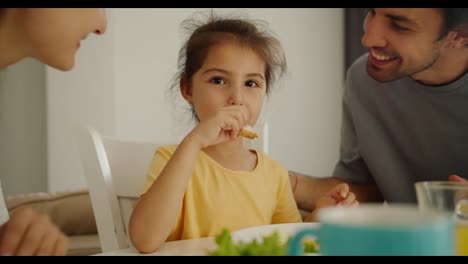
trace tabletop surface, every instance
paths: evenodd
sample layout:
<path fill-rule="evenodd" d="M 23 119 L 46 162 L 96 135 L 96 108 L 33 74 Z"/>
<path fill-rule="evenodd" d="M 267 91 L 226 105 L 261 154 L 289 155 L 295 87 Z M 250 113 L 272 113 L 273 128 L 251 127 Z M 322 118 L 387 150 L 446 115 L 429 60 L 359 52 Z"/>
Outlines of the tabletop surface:
<path fill-rule="evenodd" d="M 95 256 L 113 256 L 117 255 L 138 256 L 175 256 L 173 255 L 182 256 L 195 256 L 199 256 L 208 255 L 208 252 L 216 249 L 216 245 L 214 237 L 204 237 L 206 238 L 201 238 L 185 240 L 173 241 L 167 242 L 162 245 L 160 249 L 155 252 L 148 254 L 144 254 L 140 253 L 134 248 L 129 248 L 106 252 L 94 255 Z"/>
<path fill-rule="evenodd" d="M 96 254 L 101 256 L 110 255 L 151 256 L 204 256 L 209 255 L 209 251 L 213 251 L 218 247 L 213 236 L 212 237 L 208 237 L 165 242 L 158 251 L 148 254 L 139 253 L 134 247 L 107 252 Z M 304 228 L 318 228 L 319 224 L 317 223 L 304 223 L 287 223 L 256 226 L 238 230 L 232 233 L 231 232 L 232 238 L 235 243 L 242 241 L 246 242 L 255 239 L 259 239 L 265 235 L 270 234 L 274 231 L 279 231 L 281 236 L 286 237 Z"/>

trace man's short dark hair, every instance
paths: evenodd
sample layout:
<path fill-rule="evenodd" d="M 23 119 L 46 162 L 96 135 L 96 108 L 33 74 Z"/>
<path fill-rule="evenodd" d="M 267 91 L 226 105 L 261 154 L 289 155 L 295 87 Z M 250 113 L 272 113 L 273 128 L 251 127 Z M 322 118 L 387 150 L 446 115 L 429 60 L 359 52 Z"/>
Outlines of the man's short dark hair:
<path fill-rule="evenodd" d="M 442 13 L 444 21 L 442 36 L 443 37 L 451 31 L 462 25 L 468 27 L 468 8 L 442 8 Z"/>

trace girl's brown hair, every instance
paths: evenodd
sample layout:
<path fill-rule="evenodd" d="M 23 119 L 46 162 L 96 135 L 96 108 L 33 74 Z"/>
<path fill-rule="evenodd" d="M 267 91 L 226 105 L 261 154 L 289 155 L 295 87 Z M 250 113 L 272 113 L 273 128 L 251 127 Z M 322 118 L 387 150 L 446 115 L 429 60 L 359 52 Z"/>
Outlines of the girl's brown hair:
<path fill-rule="evenodd" d="M 265 61 L 266 94 L 269 94 L 271 85 L 279 78 L 286 73 L 287 68 L 285 55 L 279 40 L 266 28 L 266 23 L 258 21 L 256 22 L 246 19 L 231 17 L 220 17 L 211 12 L 206 22 L 202 22 L 193 18 L 185 20 L 182 24 L 183 28 L 192 32 L 190 36 L 179 51 L 178 64 L 178 72 L 173 80 L 172 87 L 179 87 L 180 81 L 190 82 L 193 76 L 202 66 L 210 48 L 222 42 L 229 41 L 234 41 L 250 48 Z"/>

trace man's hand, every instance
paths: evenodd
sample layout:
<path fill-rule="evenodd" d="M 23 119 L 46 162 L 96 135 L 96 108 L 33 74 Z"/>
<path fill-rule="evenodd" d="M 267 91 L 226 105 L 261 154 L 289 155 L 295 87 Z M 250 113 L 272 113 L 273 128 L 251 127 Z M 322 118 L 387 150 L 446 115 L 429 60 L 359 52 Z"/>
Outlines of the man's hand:
<path fill-rule="evenodd" d="M 356 199 L 356 197 L 354 193 L 350 191 L 349 185 L 345 183 L 342 183 L 337 185 L 330 191 L 325 195 L 318 200 L 315 207 L 316 208 L 310 215 L 306 217 L 305 221 L 307 222 L 315 220 L 315 216 L 317 212 L 320 208 L 335 206 L 345 206 L 354 207 L 359 205 L 359 203 Z"/>
<path fill-rule="evenodd" d="M 0 227 L 0 255 L 16 255 L 20 256 L 35 255 L 65 255 L 68 248 L 68 238 L 60 231 L 58 227 L 53 224 L 47 215 L 35 212 L 31 208 L 27 207 L 28 208 L 20 208 L 14 211 L 11 215 L 10 220 Z"/>
<path fill-rule="evenodd" d="M 465 214 L 468 214 L 468 212 L 464 212 L 466 211 L 460 208 L 463 206 L 465 206 L 465 205 L 468 201 L 468 194 L 466 190 L 459 190 L 461 191 L 457 191 L 455 195 L 455 202 L 459 208 L 460 212 L 461 215 L 465 216 Z M 464 184 L 468 184 L 468 180 L 461 177 L 457 175 L 453 174 L 448 177 L 449 181 Z"/>
<path fill-rule="evenodd" d="M 468 180 L 457 175 L 453 174 L 454 175 L 450 175 L 448 178 L 449 181 L 464 183 L 468 183 Z"/>

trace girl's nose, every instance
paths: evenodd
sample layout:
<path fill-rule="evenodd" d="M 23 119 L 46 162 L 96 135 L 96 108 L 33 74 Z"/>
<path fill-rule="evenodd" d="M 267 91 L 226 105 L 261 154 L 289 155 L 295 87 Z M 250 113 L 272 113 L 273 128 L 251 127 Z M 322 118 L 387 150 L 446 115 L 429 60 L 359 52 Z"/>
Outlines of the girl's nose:
<path fill-rule="evenodd" d="M 240 88 L 233 88 L 233 90 L 228 103 L 231 105 L 243 105 L 243 98 L 242 93 Z"/>

